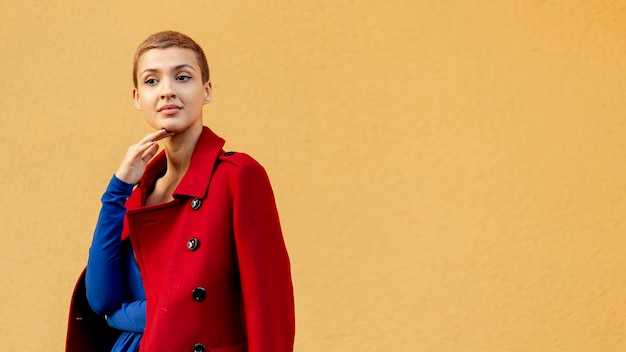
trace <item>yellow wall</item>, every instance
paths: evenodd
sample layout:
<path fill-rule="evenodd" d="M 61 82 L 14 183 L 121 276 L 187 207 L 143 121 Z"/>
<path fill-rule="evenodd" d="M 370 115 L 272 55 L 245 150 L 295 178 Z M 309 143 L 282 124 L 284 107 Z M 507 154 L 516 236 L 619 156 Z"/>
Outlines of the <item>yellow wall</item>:
<path fill-rule="evenodd" d="M 172 28 L 189 34 L 205 47 L 213 73 L 214 101 L 205 108 L 205 123 L 228 140 L 228 148 L 251 153 L 267 167 L 274 186 L 292 262 L 297 304 L 296 351 L 618 351 L 626 349 L 626 220 L 626 2 L 613 0 L 493 1 L 236 1 L 0 1 L 0 234 L 0 351 L 63 350 L 68 304 L 75 279 L 84 265 L 99 206 L 99 197 L 128 146 L 149 130 L 130 101 L 132 53 L 149 33 Z"/>

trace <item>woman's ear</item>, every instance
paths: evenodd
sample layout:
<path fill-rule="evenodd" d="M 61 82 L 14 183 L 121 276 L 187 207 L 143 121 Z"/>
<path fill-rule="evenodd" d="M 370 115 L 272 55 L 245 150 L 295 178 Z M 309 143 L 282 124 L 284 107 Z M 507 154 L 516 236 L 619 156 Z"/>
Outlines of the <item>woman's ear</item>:
<path fill-rule="evenodd" d="M 211 102 L 212 94 L 212 86 L 211 81 L 208 81 L 208 82 L 204 84 L 205 95 L 204 98 L 204 104 L 209 104 L 207 103 Z"/>
<path fill-rule="evenodd" d="M 141 110 L 141 105 L 140 98 L 138 92 L 136 88 L 135 87 L 132 91 L 132 97 L 135 107 L 139 110 Z"/>

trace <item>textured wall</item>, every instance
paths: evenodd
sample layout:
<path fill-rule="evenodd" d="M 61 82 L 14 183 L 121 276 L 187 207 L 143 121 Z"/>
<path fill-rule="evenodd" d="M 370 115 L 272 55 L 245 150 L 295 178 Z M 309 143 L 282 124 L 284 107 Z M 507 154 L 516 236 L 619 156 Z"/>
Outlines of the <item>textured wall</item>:
<path fill-rule="evenodd" d="M 614 351 L 626 349 L 626 105 L 626 1 L 508 1 L 268 1 L 16 1 L 0 0 L 0 221 L 0 351 L 63 350 L 68 305 L 75 278 L 84 266 L 102 191 L 128 146 L 149 130 L 130 101 L 130 63 L 136 45 L 151 32 L 172 28 L 189 34 L 205 47 L 213 71 L 214 101 L 205 108 L 205 122 L 228 140 L 228 148 L 251 153 L 267 167 L 274 186 L 292 260 L 297 306 L 297 351 Z"/>

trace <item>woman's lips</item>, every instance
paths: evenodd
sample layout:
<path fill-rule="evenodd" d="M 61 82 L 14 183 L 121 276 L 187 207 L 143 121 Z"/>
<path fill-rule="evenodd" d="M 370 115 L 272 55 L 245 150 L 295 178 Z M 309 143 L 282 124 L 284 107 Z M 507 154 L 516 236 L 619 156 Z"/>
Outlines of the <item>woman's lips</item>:
<path fill-rule="evenodd" d="M 182 108 L 178 106 L 174 105 L 167 105 L 158 109 L 158 113 L 159 112 L 166 115 L 173 115 L 179 112 Z"/>

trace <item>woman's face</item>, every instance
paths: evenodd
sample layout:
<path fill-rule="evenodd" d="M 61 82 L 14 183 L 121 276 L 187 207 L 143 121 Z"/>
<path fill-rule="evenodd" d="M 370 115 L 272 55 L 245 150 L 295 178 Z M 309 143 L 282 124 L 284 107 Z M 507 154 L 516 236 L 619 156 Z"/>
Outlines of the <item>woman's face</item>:
<path fill-rule="evenodd" d="M 156 129 L 162 129 L 179 134 L 191 129 L 202 129 L 202 106 L 210 102 L 212 90 L 210 82 L 203 83 L 199 66 L 195 54 L 192 50 L 175 47 L 164 49 L 151 49 L 142 54 L 138 61 L 137 69 L 138 81 L 137 87 L 133 91 L 133 99 L 136 107 L 143 112 L 145 118 L 149 125 Z"/>

